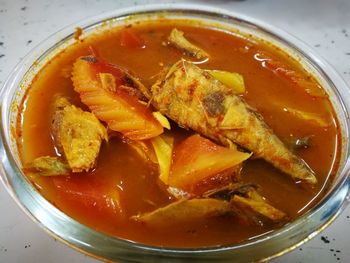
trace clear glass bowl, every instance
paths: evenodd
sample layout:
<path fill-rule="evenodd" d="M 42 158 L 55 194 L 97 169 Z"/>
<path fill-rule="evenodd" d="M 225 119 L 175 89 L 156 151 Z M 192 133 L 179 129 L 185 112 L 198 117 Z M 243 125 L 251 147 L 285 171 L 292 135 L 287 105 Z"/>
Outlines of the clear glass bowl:
<path fill-rule="evenodd" d="M 77 24 L 68 27 L 54 34 L 31 51 L 16 67 L 5 83 L 1 91 L 1 138 L 0 142 L 1 160 L 0 168 L 1 178 L 8 191 L 22 209 L 47 232 L 63 242 L 76 249 L 97 258 L 115 261 L 131 262 L 148 262 L 152 261 L 179 262 L 186 260 L 201 261 L 206 260 L 245 262 L 267 260 L 285 253 L 295 248 L 313 237 L 329 225 L 341 211 L 345 204 L 349 189 L 349 131 L 350 93 L 348 87 L 336 71 L 311 49 L 293 36 L 272 26 L 243 15 L 200 5 L 188 5 L 168 4 L 166 5 L 152 5 L 118 10 L 91 18 Z M 246 35 L 252 34 L 281 48 L 299 61 L 310 72 L 315 75 L 321 84 L 327 91 L 338 116 L 341 125 L 342 143 L 342 155 L 339 170 L 330 188 L 322 200 L 315 206 L 301 217 L 280 229 L 253 239 L 238 244 L 196 249 L 180 249 L 153 247 L 112 237 L 95 231 L 67 216 L 42 197 L 22 173 L 16 143 L 13 134 L 19 105 L 33 77 L 53 56 L 74 42 L 74 29 L 78 26 L 84 29 L 83 37 L 87 36 L 92 33 L 102 31 L 110 27 L 139 20 L 149 19 L 154 20 L 160 18 L 183 19 L 183 18 L 195 20 L 199 23 Z"/>

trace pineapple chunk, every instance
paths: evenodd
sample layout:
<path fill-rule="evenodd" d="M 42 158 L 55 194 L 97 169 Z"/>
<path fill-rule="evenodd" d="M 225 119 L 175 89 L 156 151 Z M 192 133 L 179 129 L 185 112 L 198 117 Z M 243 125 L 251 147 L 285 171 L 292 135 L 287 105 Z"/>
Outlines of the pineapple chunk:
<path fill-rule="evenodd" d="M 331 124 L 323 118 L 323 117 L 316 113 L 307 112 L 289 107 L 284 107 L 283 110 L 289 113 L 299 119 L 302 120 L 310 122 L 318 126 L 323 127 L 327 127 Z"/>
<path fill-rule="evenodd" d="M 151 139 L 151 141 L 153 146 L 158 160 L 159 168 L 160 173 L 159 178 L 163 183 L 168 184 L 168 180 L 170 169 L 172 158 L 173 146 L 174 142 L 174 138 L 166 135 L 161 135 Z"/>
<path fill-rule="evenodd" d="M 230 88 L 236 93 L 244 93 L 245 91 L 245 87 L 244 80 L 242 75 L 238 73 L 225 71 L 217 70 L 206 70 L 208 73 L 221 82 L 221 83 Z"/>

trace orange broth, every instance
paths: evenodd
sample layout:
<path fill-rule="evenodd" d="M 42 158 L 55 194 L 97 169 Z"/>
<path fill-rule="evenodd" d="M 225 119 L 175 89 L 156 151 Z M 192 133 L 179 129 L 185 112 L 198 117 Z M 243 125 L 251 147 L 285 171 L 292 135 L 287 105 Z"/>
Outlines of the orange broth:
<path fill-rule="evenodd" d="M 162 69 L 162 65 L 167 65 L 175 62 L 185 56 L 179 51 L 163 44 L 171 30 L 175 27 L 185 32 L 185 36 L 201 46 L 210 56 L 209 61 L 198 65 L 203 68 L 225 70 L 242 74 L 245 82 L 246 92 L 242 95 L 246 101 L 258 111 L 280 139 L 288 145 L 291 140 L 311 135 L 311 148 L 297 150 L 296 154 L 305 160 L 316 173 L 318 182 L 314 189 L 308 189 L 296 183 L 263 160 L 252 159 L 245 162 L 242 172 L 243 181 L 257 184 L 262 194 L 272 205 L 288 214 L 291 220 L 297 218 L 314 205 L 323 195 L 337 170 L 340 153 L 341 138 L 335 114 L 327 97 L 316 97 L 306 93 L 306 88 L 292 81 L 292 75 L 304 78 L 313 86 L 317 88 L 317 81 L 300 67 L 296 61 L 274 46 L 254 39 L 249 40 L 239 35 L 194 25 L 172 21 L 165 21 L 161 23 L 143 23 L 132 25 L 132 29 L 143 41 L 145 48 L 134 48 L 121 45 L 121 28 L 116 28 L 79 41 L 56 56 L 35 77 L 23 101 L 18 119 L 18 143 L 23 164 L 43 155 L 60 156 L 54 145 L 50 131 L 52 114 L 51 108 L 55 95 L 60 94 L 68 98 L 73 104 L 87 110 L 74 90 L 69 74 L 72 65 L 78 57 L 90 54 L 89 45 L 93 47 L 106 60 L 128 69 L 148 87 L 155 81 L 154 76 Z M 76 220 L 92 228 L 110 235 L 147 244 L 170 247 L 195 247 L 230 244 L 236 243 L 270 231 L 277 227 L 273 225 L 255 226 L 242 225 L 232 217 L 219 217 L 167 228 L 151 229 L 130 219 L 131 216 L 150 211 L 175 201 L 158 183 L 158 169 L 146 163 L 125 143 L 118 138 L 111 138 L 108 143 L 104 142 L 99 155 L 96 168 L 90 172 L 57 177 L 46 177 L 30 176 L 30 179 L 43 196 L 59 209 Z M 329 122 L 331 126 L 323 128 L 307 121 L 296 118 L 282 109 L 286 106 L 316 113 Z M 175 144 L 179 143 L 190 132 L 182 130 L 172 123 L 176 136 Z M 261 53 L 275 61 L 282 72 L 258 58 Z M 109 197 L 117 193 L 120 200 L 121 209 L 114 209 L 116 204 L 110 201 Z M 287 75 L 283 74 L 283 66 L 293 73 Z"/>

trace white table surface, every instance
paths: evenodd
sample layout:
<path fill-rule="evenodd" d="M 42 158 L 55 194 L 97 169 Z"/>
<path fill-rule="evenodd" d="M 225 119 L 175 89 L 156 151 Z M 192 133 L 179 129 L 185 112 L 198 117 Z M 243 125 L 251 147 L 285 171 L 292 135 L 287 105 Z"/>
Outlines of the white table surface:
<path fill-rule="evenodd" d="M 299 38 L 311 46 L 329 62 L 331 63 L 350 85 L 350 0 L 274 0 L 218 1 L 212 0 L 200 1 L 192 1 L 192 3 L 201 3 L 236 11 L 266 21 L 287 31 Z M 98 0 L 94 1 L 84 0 L 0 0 L 0 85 L 23 56 L 41 41 L 51 34 L 65 26 L 84 18 L 121 7 L 151 3 L 174 2 L 190 2 L 188 1 L 132 1 Z M 0 262 L 7 263 L 18 262 L 35 263 L 39 262 L 52 263 L 69 262 L 73 263 L 77 262 L 92 263 L 97 261 L 73 250 L 50 237 L 24 214 L 10 197 L 1 183 L 0 186 Z M 350 262 L 350 207 L 349 206 L 330 227 L 306 244 L 294 251 L 273 261 L 275 262 L 316 262 L 320 263 L 339 262 Z"/>

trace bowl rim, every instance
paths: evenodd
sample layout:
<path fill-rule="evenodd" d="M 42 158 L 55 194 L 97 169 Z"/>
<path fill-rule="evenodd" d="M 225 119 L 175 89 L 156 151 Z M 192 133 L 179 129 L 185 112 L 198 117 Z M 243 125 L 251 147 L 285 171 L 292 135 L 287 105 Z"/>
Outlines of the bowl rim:
<path fill-rule="evenodd" d="M 322 69 L 327 67 L 327 73 L 323 74 L 332 80 L 336 79 L 339 85 L 347 86 L 345 82 L 342 78 L 323 58 L 307 45 L 292 35 L 276 27 L 257 19 L 235 12 L 225 10 L 207 5 L 187 4 L 154 4 L 142 6 L 125 8 L 101 14 L 81 20 L 66 27 L 53 34 L 32 49 L 16 67 L 12 70 L 10 75 L 5 82 L 0 92 L 1 102 L 1 122 L 7 118 L 6 113 L 6 109 L 7 105 L 3 103 L 3 98 L 9 94 L 9 89 L 4 88 L 12 85 L 18 81 L 24 70 L 28 70 L 33 62 L 33 57 L 38 57 L 37 53 L 39 49 L 40 58 L 57 45 L 64 42 L 74 34 L 74 29 L 80 25 L 85 25 L 84 28 L 93 26 L 111 18 L 116 18 L 130 15 L 166 11 L 170 13 L 178 11 L 206 13 L 208 15 L 232 18 L 260 28 L 288 42 L 289 45 L 310 60 L 316 63 Z M 337 194 L 340 199 L 336 210 L 320 228 L 316 231 L 317 233 L 322 230 L 334 220 L 344 206 L 344 201 L 348 193 L 350 181 L 348 177 L 350 164 L 350 160 L 344 160 L 344 164 L 341 172 L 347 171 L 347 175 L 338 183 L 339 188 L 332 190 L 325 199 L 321 201 L 307 211 L 304 215 L 283 227 L 265 235 L 261 238 L 255 239 L 252 242 L 249 240 L 233 245 L 226 245 L 214 247 L 196 248 L 167 248 L 142 244 L 102 234 L 102 236 L 113 239 L 119 243 L 139 249 L 160 254 L 171 253 L 188 255 L 194 253 L 198 254 L 230 251 L 254 244 L 260 243 L 288 232 L 290 228 L 300 224 L 300 221 L 307 219 L 320 210 L 329 199 Z M 5 127 L 1 126 L 0 150 L 8 159 L 6 163 L 3 159 L 0 171 L 1 175 L 0 177 L 7 190 L 20 207 L 37 223 L 45 230 L 58 239 L 72 247 L 91 256 L 97 257 L 96 254 L 89 253 L 86 249 L 86 244 L 79 244 L 71 242 L 65 239 L 51 229 L 35 216 L 19 197 L 15 191 L 5 171 L 14 170 L 16 174 L 22 176 L 21 170 L 17 167 L 16 162 L 12 155 L 8 156 L 11 151 L 10 146 L 7 144 Z M 350 112 L 350 103 L 341 99 L 345 94 L 350 98 L 350 90 L 340 90 L 335 89 L 345 112 Z M 295 248 L 314 236 L 315 231 L 293 246 L 272 255 L 265 259 L 265 261 L 289 251 L 291 248 Z M 57 212 L 62 214 L 78 224 L 95 232 L 95 231 L 71 218 L 56 208 L 38 193 L 43 200 L 39 200 L 46 205 L 52 206 Z M 40 52 L 43 46 L 49 47 L 44 53 Z M 62 39 L 57 42 L 57 36 L 64 35 Z M 347 137 L 349 133 L 348 122 L 346 126 Z M 97 256 L 100 259 L 104 257 Z M 346 116 L 347 120 L 350 118 Z"/>

